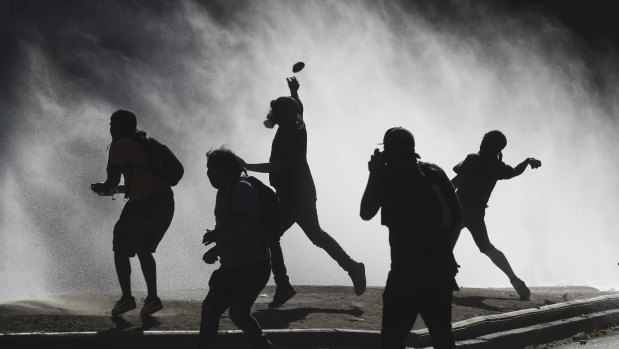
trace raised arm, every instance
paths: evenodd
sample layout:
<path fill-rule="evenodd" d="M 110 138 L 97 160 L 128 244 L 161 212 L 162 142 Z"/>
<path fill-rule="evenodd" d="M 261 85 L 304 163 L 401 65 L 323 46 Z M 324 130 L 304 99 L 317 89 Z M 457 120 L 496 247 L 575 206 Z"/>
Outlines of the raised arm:
<path fill-rule="evenodd" d="M 361 201 L 360 210 L 360 217 L 364 220 L 370 220 L 376 215 L 381 206 L 381 202 L 380 183 L 384 167 L 384 161 L 381 161 L 381 154 L 377 149 L 368 164 L 370 172 L 367 184 Z"/>
<path fill-rule="evenodd" d="M 304 111 L 303 105 L 300 99 L 298 92 L 300 85 L 296 77 L 291 77 L 286 79 L 287 81 L 291 96 L 293 98 L 298 102 L 300 110 L 300 114 L 303 115 L 303 109 Z"/>

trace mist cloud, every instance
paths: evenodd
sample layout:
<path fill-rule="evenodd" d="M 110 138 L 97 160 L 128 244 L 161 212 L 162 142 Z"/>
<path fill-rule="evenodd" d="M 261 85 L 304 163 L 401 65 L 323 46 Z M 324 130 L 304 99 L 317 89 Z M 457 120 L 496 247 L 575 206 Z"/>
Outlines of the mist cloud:
<path fill-rule="evenodd" d="M 31 293 L 99 290 L 116 291 L 111 248 L 111 229 L 122 208 L 122 200 L 101 199 L 88 191 L 88 184 L 104 179 L 110 113 L 119 108 L 129 108 L 138 114 L 138 126 L 170 146 L 185 164 L 186 176 L 176 189 L 177 214 L 157 253 L 162 291 L 204 287 L 211 269 L 199 260 L 204 248 L 199 244 L 204 228 L 213 225 L 214 192 L 205 177 L 205 151 L 225 143 L 250 162 L 267 161 L 273 132 L 260 125 L 272 98 L 288 93 L 284 81 L 293 63 L 302 59 L 308 66 L 299 76 L 309 132 L 308 157 L 317 184 L 320 222 L 354 258 L 367 263 L 369 284 L 383 285 L 389 262 L 386 228 L 358 219 L 358 206 L 367 175 L 366 161 L 387 128 L 398 125 L 413 130 L 423 160 L 437 163 L 449 173 L 452 166 L 477 149 L 483 133 L 497 127 L 509 137 L 504 160 L 514 165 L 531 155 L 545 162 L 541 169 L 497 186 L 488 211 L 489 238 L 507 254 L 518 274 L 530 284 L 611 282 L 617 239 L 612 233 L 618 186 L 615 152 L 617 136 L 616 72 L 603 69 L 614 64 L 614 56 L 589 51 L 576 34 L 558 20 L 526 12 L 515 14 L 494 8 L 464 6 L 430 7 L 394 2 L 349 1 L 267 2 L 234 2 L 98 1 L 56 13 L 18 13 L 0 38 L 5 54 L 1 56 L 2 178 L 4 192 L 1 233 L 0 278 L 12 284 L 0 294 L 0 300 L 21 295 L 26 285 L 39 284 Z M 332 272 L 334 264 L 324 252 L 312 246 L 297 227 L 284 235 L 284 250 L 293 284 L 350 284 L 345 272 Z M 477 251 L 465 230 L 455 253 L 462 267 L 458 280 L 465 285 L 507 285 L 507 281 Z"/>

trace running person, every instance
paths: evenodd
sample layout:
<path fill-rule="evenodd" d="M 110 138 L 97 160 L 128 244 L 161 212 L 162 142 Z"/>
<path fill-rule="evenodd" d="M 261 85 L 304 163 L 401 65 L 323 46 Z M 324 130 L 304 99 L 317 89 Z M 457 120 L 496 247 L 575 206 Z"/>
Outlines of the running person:
<path fill-rule="evenodd" d="M 174 212 L 174 201 L 172 189 L 169 185 L 146 170 L 149 158 L 140 145 L 138 138 L 147 136 L 144 132 L 136 129 L 137 122 L 136 117 L 132 112 L 125 110 L 118 110 L 111 115 L 110 130 L 112 141 L 109 150 L 109 158 L 107 168 L 107 180 L 103 183 L 91 184 L 91 190 L 99 195 L 108 196 L 123 192 L 128 200 L 113 231 L 113 242 L 114 260 L 122 296 L 112 309 L 112 315 L 116 316 L 136 308 L 135 299 L 132 295 L 130 277 L 131 272 L 130 257 L 138 256 L 147 288 L 147 296 L 140 315 L 148 315 L 161 310 L 163 306 L 157 294 L 156 271 L 156 264 L 153 254 L 171 223 Z M 122 173 L 125 185 L 119 185 Z"/>
<path fill-rule="evenodd" d="M 281 203 L 282 211 L 282 228 L 277 237 L 270 242 L 272 269 L 276 286 L 276 291 L 272 301 L 269 305 L 270 309 L 282 305 L 296 294 L 289 281 L 280 243 L 281 236 L 295 223 L 299 225 L 309 239 L 317 246 L 323 249 L 348 273 L 352 280 L 356 294 L 361 295 L 366 289 L 365 269 L 364 264 L 354 261 L 332 237 L 320 227 L 316 207 L 316 190 L 306 156 L 307 148 L 307 131 L 303 116 L 303 105 L 298 94 L 299 83 L 294 77 L 287 80 L 292 97 L 280 97 L 270 102 L 271 109 L 264 124 L 268 129 L 279 125 L 272 143 L 271 155 L 268 163 L 251 164 L 243 163 L 246 170 L 258 172 L 269 173 L 270 183 L 275 189 Z"/>
<path fill-rule="evenodd" d="M 528 165 L 535 169 L 541 166 L 541 161 L 533 158 L 527 158 L 515 167 L 511 167 L 502 161 L 502 151 L 508 143 L 504 134 L 496 129 L 485 134 L 481 143 L 479 153 L 469 154 L 463 161 L 456 165 L 453 169 L 457 175 L 452 179 L 452 183 L 457 190 L 464 214 L 464 226 L 470 231 L 477 246 L 481 252 L 488 256 L 495 265 L 507 275 L 512 285 L 518 293 L 521 299 L 526 300 L 530 299 L 530 290 L 522 280 L 516 276 L 504 254 L 490 242 L 484 218 L 488 200 L 498 180 L 508 179 L 518 176 L 524 172 Z"/>
<path fill-rule="evenodd" d="M 214 230 L 207 230 L 202 242 L 208 245 L 214 242 L 215 246 L 206 252 L 203 259 L 206 263 L 212 264 L 220 257 L 221 267 L 213 272 L 209 281 L 209 291 L 203 303 L 198 344 L 198 349 L 209 349 L 214 347 L 221 315 L 229 307 L 229 316 L 232 322 L 241 329 L 253 348 L 260 349 L 272 348 L 273 346 L 250 311 L 251 307 L 269 279 L 270 268 L 268 244 L 260 226 L 260 201 L 256 190 L 249 181 L 241 177 L 241 164 L 237 156 L 232 151 L 222 148 L 207 152 L 207 175 L 213 187 L 217 189 L 215 212 L 216 225 Z"/>

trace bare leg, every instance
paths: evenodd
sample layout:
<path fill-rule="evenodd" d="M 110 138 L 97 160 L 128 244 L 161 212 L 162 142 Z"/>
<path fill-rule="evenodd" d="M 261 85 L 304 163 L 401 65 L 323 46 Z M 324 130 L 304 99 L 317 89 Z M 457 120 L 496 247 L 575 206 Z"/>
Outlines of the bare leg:
<path fill-rule="evenodd" d="M 509 277 L 510 281 L 517 278 L 504 254 L 493 246 L 489 249 L 484 252 L 499 269 L 501 270 Z"/>
<path fill-rule="evenodd" d="M 123 297 L 131 297 L 131 285 L 130 281 L 131 269 L 130 260 L 128 256 L 119 255 L 118 253 L 114 253 L 114 258 L 115 266 L 119 282 Z"/>
<path fill-rule="evenodd" d="M 157 297 L 156 265 L 156 262 L 151 252 L 140 250 L 137 253 L 146 284 L 147 288 L 147 298 L 152 299 L 150 298 Z"/>
<path fill-rule="evenodd" d="M 492 262 L 508 276 L 512 285 L 518 293 L 521 299 L 526 300 L 530 299 L 530 290 L 523 281 L 516 276 L 511 267 L 504 254 L 493 246 L 484 252 L 492 261 Z"/>

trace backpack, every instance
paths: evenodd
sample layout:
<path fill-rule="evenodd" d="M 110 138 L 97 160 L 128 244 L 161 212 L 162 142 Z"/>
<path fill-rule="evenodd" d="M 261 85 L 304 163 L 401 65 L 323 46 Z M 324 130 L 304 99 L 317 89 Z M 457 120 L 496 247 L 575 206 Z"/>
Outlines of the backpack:
<path fill-rule="evenodd" d="M 442 219 L 439 228 L 447 230 L 455 230 L 460 231 L 463 224 L 463 216 L 461 207 L 457 196 L 451 182 L 444 172 L 437 165 L 421 162 L 419 168 L 422 174 L 422 180 L 431 187 L 436 199 L 440 204 L 442 215 Z"/>
<path fill-rule="evenodd" d="M 404 172 L 395 173 L 391 176 L 386 184 L 390 188 L 388 191 L 391 198 L 384 197 L 385 201 L 381 212 L 383 224 L 390 227 L 415 228 L 422 231 L 435 232 L 440 234 L 434 234 L 437 238 L 442 235 L 440 232 L 458 231 L 462 228 L 463 215 L 454 189 L 445 173 L 436 165 L 419 161 L 418 166 L 421 176 L 414 179 Z"/>
<path fill-rule="evenodd" d="M 260 227 L 269 241 L 279 237 L 282 227 L 282 211 L 279 199 L 272 189 L 257 178 L 252 176 L 246 176 L 239 179 L 249 182 L 256 191 L 261 208 L 260 223 Z M 229 201 L 231 202 L 232 191 L 231 189 Z"/>
<path fill-rule="evenodd" d="M 145 133 L 139 133 L 134 137 L 142 147 L 142 148 L 146 153 L 148 160 L 147 165 L 143 166 L 150 174 L 171 186 L 176 186 L 183 176 L 184 170 L 183 166 L 170 149 L 165 145 L 151 137 L 147 137 Z"/>

